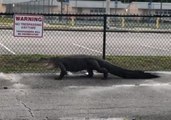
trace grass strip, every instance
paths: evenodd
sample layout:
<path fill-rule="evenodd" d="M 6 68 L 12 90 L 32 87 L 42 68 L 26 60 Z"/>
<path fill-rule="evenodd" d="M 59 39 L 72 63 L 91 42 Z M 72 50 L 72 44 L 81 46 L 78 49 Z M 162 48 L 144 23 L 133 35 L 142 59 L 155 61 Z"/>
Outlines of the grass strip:
<path fill-rule="evenodd" d="M 107 60 L 111 62 L 112 64 L 128 69 L 137 70 L 156 71 L 170 71 L 171 69 L 171 56 L 107 56 L 106 59 Z M 17 73 L 38 72 L 54 72 L 54 70 L 50 70 L 46 69 L 41 63 L 28 62 L 31 61 L 37 60 L 43 57 L 47 57 L 46 58 L 51 57 L 53 56 L 47 55 L 1 55 L 0 58 L 0 72 L 11 73 L 9 72 Z M 57 56 L 55 57 L 59 57 L 61 56 Z"/>

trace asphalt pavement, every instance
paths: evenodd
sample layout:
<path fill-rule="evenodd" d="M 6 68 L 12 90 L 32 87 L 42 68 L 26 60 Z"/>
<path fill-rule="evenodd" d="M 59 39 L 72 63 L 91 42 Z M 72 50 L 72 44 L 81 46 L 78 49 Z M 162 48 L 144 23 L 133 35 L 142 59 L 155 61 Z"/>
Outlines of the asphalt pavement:
<path fill-rule="evenodd" d="M 41 73 L 38 74 L 34 73 L 13 73 L 6 74 L 4 73 L 0 73 L 0 120 L 171 120 L 171 73 L 158 73 L 161 77 L 156 79 L 126 80 L 116 77 L 110 76 L 108 80 L 102 80 L 102 75 L 97 74 L 94 78 L 90 79 L 80 75 L 81 74 L 67 76 L 64 80 L 60 81 L 54 80 L 55 74 L 50 73 L 45 74 Z M 44 31 L 44 38 L 21 38 L 13 37 L 12 30 L 0 30 L 0 54 L 13 54 L 17 55 L 22 54 L 53 54 L 57 55 L 80 54 L 102 55 L 103 37 L 103 33 L 99 32 L 73 32 L 51 31 Z M 170 34 L 136 33 L 106 33 L 106 55 L 133 55 L 146 56 L 150 55 L 155 56 L 166 56 L 171 54 Z"/>
<path fill-rule="evenodd" d="M 0 33 L 0 54 L 35 54 L 62 55 L 79 54 L 98 55 L 102 55 L 103 51 L 103 32 L 83 32 L 63 31 L 44 31 L 44 35 L 42 38 L 22 37 L 14 37 L 13 35 L 13 31 L 11 30 L 1 30 Z M 128 33 L 120 32 L 107 32 L 106 35 L 106 54 L 109 55 L 126 55 L 135 56 L 133 55 L 142 56 L 166 56 L 171 55 L 171 44 L 170 40 L 171 36 L 168 32 L 168 34 L 156 33 L 132 33 L 126 32 Z"/>
<path fill-rule="evenodd" d="M 0 120 L 171 120 L 171 72 L 160 72 L 156 73 L 162 77 L 154 79 L 142 79 L 138 80 L 134 79 L 127 80 L 119 78 L 115 76 L 110 75 L 107 80 L 102 80 L 102 75 L 97 73 L 93 79 L 87 78 L 83 75 L 79 74 L 71 74 L 67 76 L 62 80 L 53 80 L 56 74 L 52 73 L 23 73 L 19 74 L 13 73 L 6 74 L 4 73 L 0 73 Z"/>

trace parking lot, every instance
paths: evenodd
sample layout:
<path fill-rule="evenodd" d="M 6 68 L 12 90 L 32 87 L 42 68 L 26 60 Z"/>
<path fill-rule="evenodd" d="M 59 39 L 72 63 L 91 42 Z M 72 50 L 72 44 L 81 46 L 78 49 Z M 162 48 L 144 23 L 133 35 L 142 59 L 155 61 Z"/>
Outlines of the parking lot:
<path fill-rule="evenodd" d="M 55 74 L 38 74 L 32 73 L 16 74 L 10 73 L 8 74 L 0 73 L 0 115 L 0 119 L 5 120 L 170 120 L 171 118 L 171 100 L 170 102 L 171 96 L 171 83 L 170 79 L 171 75 L 168 71 L 168 73 L 155 73 L 161 76 L 161 78 L 153 79 L 131 80 L 125 80 L 111 75 L 108 80 L 101 80 L 102 75 L 98 74 L 95 74 L 95 77 L 91 79 L 85 77 L 80 74 L 66 76 L 62 81 L 58 81 L 54 80 Z"/>
<path fill-rule="evenodd" d="M 44 31 L 44 35 L 43 38 L 23 38 L 13 37 L 13 31 L 11 30 L 1 30 L 0 33 L 0 54 L 45 54 L 60 55 L 77 54 L 102 55 L 103 45 L 103 33 L 101 32 L 90 32 L 58 31 Z M 171 35 L 169 34 L 165 34 L 159 33 L 161 34 L 149 33 L 131 33 L 107 32 L 106 37 L 106 54 L 109 55 L 126 55 L 149 56 L 147 55 L 154 56 L 164 56 L 171 55 Z"/>
<path fill-rule="evenodd" d="M 11 120 L 64 120 L 133 120 L 171 120 L 171 114 L 170 116 L 171 108 L 170 103 L 171 95 L 171 89 L 170 72 L 166 73 L 167 72 L 162 73 L 158 73 L 161 77 L 156 79 L 126 80 L 111 75 L 107 81 L 101 80 L 101 75 L 96 74 L 94 79 L 88 79 L 78 74 L 76 75 L 72 74 L 61 81 L 55 81 L 54 79 L 55 73 L 39 73 L 41 74 L 33 73 L 0 73 L 0 119 Z M 99 32 L 93 32 L 45 31 L 43 38 L 25 38 L 13 37 L 13 33 L 12 30 L 0 30 L 0 54 L 10 55 L 31 54 L 62 55 L 77 54 L 102 55 L 103 37 L 103 33 Z M 171 38 L 170 34 L 140 33 L 131 33 L 107 32 L 106 41 L 106 55 L 155 56 L 171 56 Z"/>

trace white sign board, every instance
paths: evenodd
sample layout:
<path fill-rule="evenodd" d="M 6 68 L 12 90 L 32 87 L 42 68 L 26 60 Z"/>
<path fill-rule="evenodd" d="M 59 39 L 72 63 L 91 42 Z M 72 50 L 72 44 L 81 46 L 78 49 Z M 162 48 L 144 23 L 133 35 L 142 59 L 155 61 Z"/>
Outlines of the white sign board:
<path fill-rule="evenodd" d="M 15 37 L 43 37 L 43 25 L 44 17 L 40 15 L 21 15 L 17 14 L 19 15 L 16 14 L 14 17 L 14 26 L 13 33 Z"/>

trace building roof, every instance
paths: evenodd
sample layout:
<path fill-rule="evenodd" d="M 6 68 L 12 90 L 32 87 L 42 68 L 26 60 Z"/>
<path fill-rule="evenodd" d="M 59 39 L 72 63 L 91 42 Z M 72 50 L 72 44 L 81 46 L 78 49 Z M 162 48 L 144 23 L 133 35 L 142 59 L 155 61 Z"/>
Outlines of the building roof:
<path fill-rule="evenodd" d="M 17 4 L 23 3 L 27 3 L 29 5 L 42 5 L 55 6 L 59 6 L 61 5 L 59 1 L 58 3 L 57 0 L 0 0 L 0 3 L 4 4 L 8 4 L 19 3 Z M 106 8 L 106 1 L 95 1 L 83 0 L 85 1 L 79 0 L 69 0 L 69 3 L 67 3 L 73 7 L 84 8 Z M 130 4 L 136 4 L 136 6 L 140 9 L 148 9 L 150 7 L 152 9 L 160 9 L 161 7 L 161 3 L 159 2 L 152 2 L 151 6 L 149 6 L 149 2 L 133 2 Z M 111 1 L 110 6 L 110 8 L 115 8 L 117 5 L 117 8 L 128 8 L 129 4 L 130 3 L 123 3 L 120 1 L 117 2 L 117 4 L 116 6 L 115 1 Z M 162 3 L 162 9 L 171 9 L 171 3 Z M 65 1 L 64 4 L 66 3 Z"/>
<path fill-rule="evenodd" d="M 88 1 L 74 0 L 70 0 L 70 5 L 74 6 L 72 7 L 88 8 L 106 8 L 106 1 L 92 1 L 86 0 Z M 132 2 L 132 4 L 136 4 L 139 9 L 148 9 L 149 7 L 149 2 Z M 152 2 L 151 7 L 150 5 L 151 9 L 160 9 L 161 7 L 161 3 L 159 2 Z M 127 8 L 129 5 L 129 3 L 123 3 L 120 1 L 118 1 L 117 4 L 117 8 Z M 171 3 L 162 3 L 162 9 L 171 9 Z M 115 1 L 111 1 L 110 4 L 110 8 L 115 8 L 116 4 L 115 6 Z"/>
<path fill-rule="evenodd" d="M 138 8 L 143 9 L 148 9 L 149 7 L 149 2 L 132 2 L 137 5 Z M 160 9 L 161 7 L 161 3 L 159 2 L 152 2 L 151 7 L 151 9 Z M 162 3 L 162 9 L 171 9 L 171 3 Z"/>
<path fill-rule="evenodd" d="M 11 4 L 15 3 L 28 2 L 32 0 L 0 0 L 0 3 L 5 4 Z"/>
<path fill-rule="evenodd" d="M 106 1 L 90 1 L 86 0 L 88 1 L 74 0 L 70 0 L 70 5 L 74 6 L 72 7 L 88 8 L 106 8 Z M 127 3 L 123 3 L 119 1 L 117 3 L 117 8 L 127 8 L 129 4 Z M 115 8 L 115 1 L 111 1 L 110 8 Z"/>
<path fill-rule="evenodd" d="M 57 2 L 57 0 L 33 0 L 27 4 L 32 5 L 45 5 L 52 6 L 56 6 L 60 5 L 60 2 Z"/>
<path fill-rule="evenodd" d="M 59 7 L 60 3 L 60 2 L 55 1 L 57 0 L 0 0 L 0 3 L 5 4 L 20 4 L 35 5 L 43 5 L 47 6 L 45 5 L 52 6 L 57 6 L 58 5 Z"/>

